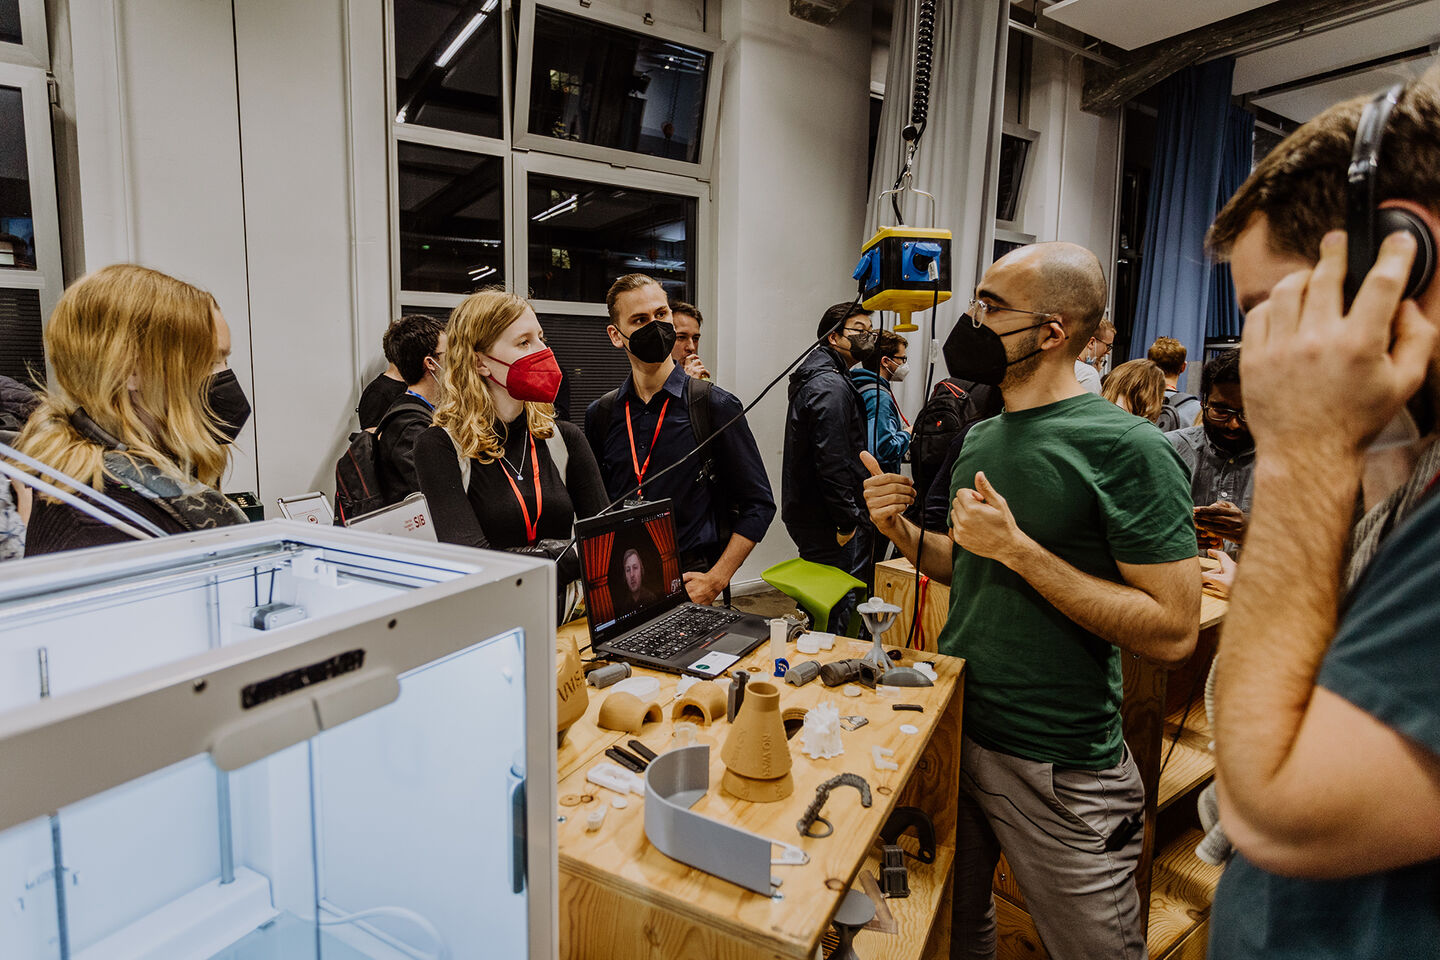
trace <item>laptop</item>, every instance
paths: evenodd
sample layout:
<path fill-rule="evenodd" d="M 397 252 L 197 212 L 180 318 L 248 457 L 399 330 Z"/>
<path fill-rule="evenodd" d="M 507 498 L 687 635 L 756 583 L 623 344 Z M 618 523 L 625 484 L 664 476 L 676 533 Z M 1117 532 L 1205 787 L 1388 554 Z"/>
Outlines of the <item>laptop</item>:
<path fill-rule="evenodd" d="M 592 652 L 597 656 L 627 661 L 656 670 L 714 678 L 770 637 L 768 620 L 749 613 L 691 603 L 684 587 L 675 534 L 672 500 L 645 503 L 576 522 Z"/>

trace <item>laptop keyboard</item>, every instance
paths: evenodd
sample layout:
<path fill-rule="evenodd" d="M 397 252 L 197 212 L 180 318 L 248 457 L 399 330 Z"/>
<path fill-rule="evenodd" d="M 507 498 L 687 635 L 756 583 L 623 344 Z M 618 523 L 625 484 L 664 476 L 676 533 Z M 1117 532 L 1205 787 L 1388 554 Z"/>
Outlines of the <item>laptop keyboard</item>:
<path fill-rule="evenodd" d="M 678 610 L 609 645 L 613 649 L 629 654 L 663 660 L 667 660 L 711 634 L 719 627 L 740 619 L 741 613 L 720 608 L 688 607 Z"/>

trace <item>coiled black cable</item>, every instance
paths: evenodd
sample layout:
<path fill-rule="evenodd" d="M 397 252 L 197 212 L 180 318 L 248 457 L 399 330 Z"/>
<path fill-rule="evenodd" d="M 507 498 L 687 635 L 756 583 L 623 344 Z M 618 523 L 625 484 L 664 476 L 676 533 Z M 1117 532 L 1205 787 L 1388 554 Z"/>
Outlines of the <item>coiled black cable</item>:
<path fill-rule="evenodd" d="M 918 140 L 926 125 L 928 117 L 928 104 L 933 60 L 936 4 L 935 0 L 919 0 L 919 14 L 917 26 L 914 78 L 910 126 L 901 134 L 907 141 Z"/>

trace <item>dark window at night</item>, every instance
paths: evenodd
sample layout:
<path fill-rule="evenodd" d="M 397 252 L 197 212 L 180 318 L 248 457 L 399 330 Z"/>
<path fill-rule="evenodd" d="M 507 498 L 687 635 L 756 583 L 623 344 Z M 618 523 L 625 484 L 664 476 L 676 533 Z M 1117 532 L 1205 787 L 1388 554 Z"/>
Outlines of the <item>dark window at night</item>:
<path fill-rule="evenodd" d="M 395 0 L 396 121 L 495 138 L 503 137 L 503 106 L 501 76 L 501 26 L 503 19 L 498 0 Z"/>
<path fill-rule="evenodd" d="M 630 273 L 646 273 L 659 281 L 672 298 L 695 302 L 694 285 L 697 199 L 531 173 L 527 193 L 529 281 L 534 299 L 601 302 L 615 277 Z"/>
<path fill-rule="evenodd" d="M 498 157 L 401 142 L 397 144 L 400 244 L 401 290 L 465 293 L 491 285 L 505 283 L 503 208 L 503 160 Z"/>

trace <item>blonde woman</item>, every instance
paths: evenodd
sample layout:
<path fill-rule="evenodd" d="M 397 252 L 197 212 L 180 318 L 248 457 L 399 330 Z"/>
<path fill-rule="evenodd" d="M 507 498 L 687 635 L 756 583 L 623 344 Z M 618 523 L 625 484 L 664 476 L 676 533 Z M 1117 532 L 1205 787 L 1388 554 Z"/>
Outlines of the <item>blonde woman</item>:
<path fill-rule="evenodd" d="M 1102 396 L 1126 411 L 1154 422 L 1159 418 L 1164 403 L 1165 389 L 1164 374 L 1158 365 L 1147 359 L 1135 359 L 1119 365 L 1106 378 L 1102 387 Z"/>
<path fill-rule="evenodd" d="M 453 311 L 448 324 L 444 395 L 436 408 L 433 423 L 416 441 L 414 457 L 420 488 L 428 500 L 439 541 L 540 554 L 556 560 L 571 537 L 574 519 L 598 514 L 607 503 L 598 465 L 579 427 L 555 418 L 553 404 L 562 376 L 533 310 L 524 299 L 504 291 L 483 291 L 469 296 Z M 579 573 L 573 549 L 560 565 L 561 585 Z"/>
<path fill-rule="evenodd" d="M 81 278 L 64 293 L 45 331 L 46 352 L 54 371 L 54 381 L 17 441 L 19 450 L 105 493 L 170 534 L 243 522 L 245 517 L 217 489 L 228 463 L 227 447 L 249 417 L 250 406 L 228 366 L 230 331 L 211 294 L 160 272 L 134 265 L 107 266 Z M 127 535 L 57 500 L 41 495 L 35 497 L 26 537 L 27 556 L 128 540 Z"/>

